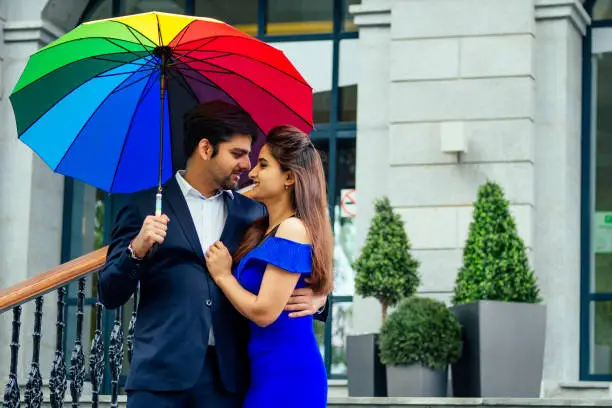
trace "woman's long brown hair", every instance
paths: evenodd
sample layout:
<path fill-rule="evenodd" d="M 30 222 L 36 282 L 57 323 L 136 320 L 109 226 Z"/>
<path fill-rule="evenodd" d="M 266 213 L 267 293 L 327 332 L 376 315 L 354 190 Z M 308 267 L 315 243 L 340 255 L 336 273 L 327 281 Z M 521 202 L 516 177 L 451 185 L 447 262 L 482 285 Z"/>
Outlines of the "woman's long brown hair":
<path fill-rule="evenodd" d="M 306 134 L 293 126 L 280 126 L 271 130 L 267 136 L 266 143 L 272 155 L 280 164 L 281 170 L 292 172 L 296 180 L 292 192 L 292 203 L 297 217 L 304 223 L 312 244 L 313 261 L 309 284 L 312 289 L 318 293 L 328 294 L 333 288 L 333 236 L 327 206 L 326 181 L 321 157 Z M 256 221 L 247 231 L 243 241 L 234 256 L 235 264 L 250 251 L 259 244 L 269 226 L 269 221 L 267 216 Z"/>

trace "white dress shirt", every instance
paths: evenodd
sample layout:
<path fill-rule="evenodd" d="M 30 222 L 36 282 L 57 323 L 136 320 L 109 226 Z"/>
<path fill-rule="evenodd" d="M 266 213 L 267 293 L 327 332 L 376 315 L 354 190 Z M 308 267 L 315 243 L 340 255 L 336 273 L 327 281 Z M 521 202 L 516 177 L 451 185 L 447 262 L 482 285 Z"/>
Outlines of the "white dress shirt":
<path fill-rule="evenodd" d="M 185 171 L 181 170 L 176 173 L 176 179 L 182 192 L 188 206 L 203 252 L 206 253 L 208 248 L 214 243 L 220 239 L 227 217 L 227 211 L 223 197 L 224 193 L 229 194 L 233 199 L 232 190 L 219 191 L 216 195 L 206 199 L 202 194 L 190 185 L 183 177 Z M 209 337 L 209 345 L 215 345 L 213 330 L 211 325 Z"/>

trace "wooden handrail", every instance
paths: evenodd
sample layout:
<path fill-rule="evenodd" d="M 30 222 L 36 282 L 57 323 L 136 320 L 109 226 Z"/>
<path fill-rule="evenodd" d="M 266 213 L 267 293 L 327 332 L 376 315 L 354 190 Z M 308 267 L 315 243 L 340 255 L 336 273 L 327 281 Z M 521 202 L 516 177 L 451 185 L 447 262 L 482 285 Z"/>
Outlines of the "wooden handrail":
<path fill-rule="evenodd" d="M 5 289 L 0 289 L 0 314 L 18 305 L 26 302 L 62 286 L 73 280 L 77 279 L 94 271 L 104 265 L 108 248 L 106 246 L 95 251 L 89 253 L 66 263 L 62 264 Z"/>
<path fill-rule="evenodd" d="M 12 286 L 4 289 L 0 289 L 0 314 L 14 307 L 67 284 L 68 283 L 92 272 L 104 265 L 108 248 L 108 246 L 104 247 L 46 271 Z M 250 185 L 238 191 L 242 194 L 248 197 L 252 195 L 251 190 L 254 185 Z"/>

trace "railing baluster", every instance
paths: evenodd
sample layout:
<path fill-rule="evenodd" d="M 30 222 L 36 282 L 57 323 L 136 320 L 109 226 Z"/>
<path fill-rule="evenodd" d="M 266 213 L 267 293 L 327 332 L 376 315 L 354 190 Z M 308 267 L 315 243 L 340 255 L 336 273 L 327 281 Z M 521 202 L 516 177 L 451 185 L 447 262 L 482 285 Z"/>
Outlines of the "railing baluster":
<path fill-rule="evenodd" d="M 40 350 L 41 330 L 42 317 L 43 297 L 36 297 L 35 303 L 36 305 L 33 338 L 33 347 L 31 368 L 25 392 L 24 400 L 27 408 L 39 408 L 42 406 L 43 398 L 43 386 L 39 363 Z"/>
<path fill-rule="evenodd" d="M 62 408 L 66 389 L 67 388 L 66 367 L 64 359 L 63 342 L 63 337 L 65 322 L 65 298 L 66 290 L 64 286 L 57 289 L 58 299 L 57 304 L 58 312 L 57 310 L 56 350 L 51 372 L 51 376 L 49 381 L 51 406 L 54 408 Z"/>
<path fill-rule="evenodd" d="M 77 408 L 79 405 L 79 401 L 82 393 L 85 376 L 85 359 L 82 346 L 82 327 L 83 325 L 85 289 L 86 278 L 81 278 L 78 282 L 77 309 L 76 338 L 71 357 L 70 378 L 71 376 L 70 390 L 72 401 L 72 407 Z"/>
<path fill-rule="evenodd" d="M 21 322 L 20 323 L 21 311 L 22 311 L 21 306 L 16 306 L 13 310 L 12 335 L 12 341 L 10 346 L 11 354 L 9 381 L 6 385 L 3 404 L 4 408 L 20 408 L 20 392 L 17 379 L 18 350 L 19 348 L 19 334 Z"/>
<path fill-rule="evenodd" d="M 90 380 L 92 385 L 92 408 L 98 408 L 99 402 L 99 394 L 103 379 L 104 371 L 104 346 L 102 332 L 102 316 L 103 306 L 99 301 L 96 305 L 96 328 L 94 337 L 92 343 L 89 363 L 91 376 Z"/>
<path fill-rule="evenodd" d="M 112 385 L 111 408 L 117 408 L 118 404 L 119 380 L 122 369 L 123 353 L 123 342 L 124 338 L 122 324 L 123 310 L 123 306 L 122 306 L 115 310 L 115 318 L 113 327 L 110 338 L 109 355 L 110 360 L 109 362 L 112 379 L 111 383 Z"/>
<path fill-rule="evenodd" d="M 133 354 L 134 342 L 134 335 L 138 303 L 138 290 L 136 290 L 133 296 L 133 310 L 132 312 L 128 330 L 127 342 L 128 348 L 128 362 L 131 363 L 132 358 Z"/>

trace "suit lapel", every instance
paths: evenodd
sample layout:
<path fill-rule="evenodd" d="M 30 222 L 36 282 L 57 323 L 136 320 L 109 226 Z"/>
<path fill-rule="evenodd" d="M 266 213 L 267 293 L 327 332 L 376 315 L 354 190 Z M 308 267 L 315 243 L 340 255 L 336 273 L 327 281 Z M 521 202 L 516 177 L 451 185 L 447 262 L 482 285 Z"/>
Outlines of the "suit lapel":
<path fill-rule="evenodd" d="M 238 246 L 239 242 L 236 238 L 236 232 L 240 229 L 238 228 L 240 220 L 238 215 L 239 213 L 238 202 L 236 198 L 232 198 L 229 194 L 225 193 L 223 195 L 227 211 L 227 216 L 224 228 L 220 240 L 228 249 L 233 254 Z"/>
<path fill-rule="evenodd" d="M 172 210 L 173 214 L 171 221 L 175 221 L 179 224 L 192 248 L 200 259 L 204 259 L 204 255 L 191 214 L 182 192 L 179 187 L 175 177 L 172 177 L 166 185 L 164 195 L 164 200 Z"/>

